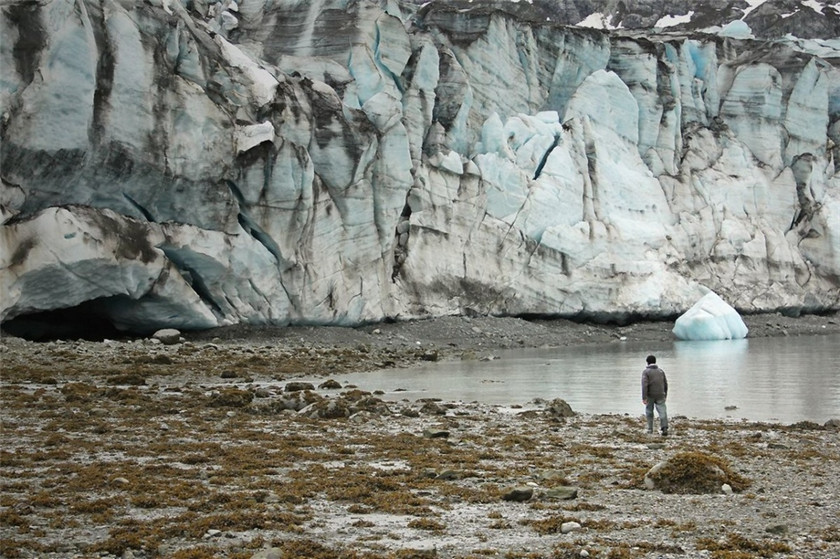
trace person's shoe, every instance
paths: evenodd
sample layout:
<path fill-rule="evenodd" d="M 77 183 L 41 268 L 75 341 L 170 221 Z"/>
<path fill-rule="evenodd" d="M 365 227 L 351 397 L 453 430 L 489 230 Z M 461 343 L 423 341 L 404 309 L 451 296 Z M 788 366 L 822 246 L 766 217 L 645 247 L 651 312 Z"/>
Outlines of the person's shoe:
<path fill-rule="evenodd" d="M 663 430 L 661 433 L 661 434 L 663 437 L 667 437 L 668 436 L 668 432 L 667 430 Z"/>

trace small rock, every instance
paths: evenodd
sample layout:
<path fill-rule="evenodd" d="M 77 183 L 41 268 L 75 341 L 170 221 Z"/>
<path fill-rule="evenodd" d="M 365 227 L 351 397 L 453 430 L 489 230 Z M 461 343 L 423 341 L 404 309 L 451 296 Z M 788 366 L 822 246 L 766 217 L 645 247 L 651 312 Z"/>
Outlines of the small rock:
<path fill-rule="evenodd" d="M 836 430 L 840 429 L 840 419 L 836 418 L 832 418 L 825 422 L 824 427 L 827 429 L 832 429 Z"/>
<path fill-rule="evenodd" d="M 546 498 L 553 500 L 569 500 L 577 498 L 579 489 L 577 487 L 567 486 L 558 486 L 546 490 L 544 494 Z"/>
<path fill-rule="evenodd" d="M 368 422 L 376 418 L 376 415 L 368 411 L 363 410 L 352 414 L 348 419 L 354 423 L 360 424 Z"/>
<path fill-rule="evenodd" d="M 157 331 L 153 334 L 152 338 L 157 340 L 165 345 L 173 345 L 178 344 L 181 340 L 181 332 L 176 329 L 166 328 L 168 329 L 162 329 Z"/>
<path fill-rule="evenodd" d="M 502 499 L 506 501 L 519 502 L 524 502 L 529 500 L 533 495 L 533 488 L 525 486 L 518 487 L 515 487 L 509 490 L 502 495 Z"/>
<path fill-rule="evenodd" d="M 279 548 L 270 548 L 259 551 L 251 556 L 251 559 L 283 559 L 285 556 L 284 552 Z"/>
<path fill-rule="evenodd" d="M 423 353 L 419 358 L 424 361 L 435 362 L 439 361 L 440 357 L 438 351 L 430 350 Z"/>
<path fill-rule="evenodd" d="M 728 484 L 724 483 L 721 487 L 721 491 L 725 494 L 728 495 L 732 495 L 733 491 L 732 487 Z"/>
<path fill-rule="evenodd" d="M 217 529 L 208 529 L 204 535 L 203 537 L 206 539 L 216 537 L 221 535 L 222 531 Z"/>
<path fill-rule="evenodd" d="M 341 386 L 339 382 L 333 379 L 330 379 L 320 384 L 318 388 L 321 389 L 328 390 L 341 389 Z"/>
<path fill-rule="evenodd" d="M 779 535 L 785 535 L 788 531 L 788 527 L 783 524 L 776 524 L 778 525 L 773 525 L 766 528 L 765 531 L 772 534 Z"/>
<path fill-rule="evenodd" d="M 587 558 L 591 555 L 589 553 L 586 549 L 582 549 L 579 553 L 579 556 L 582 558 Z"/>
<path fill-rule="evenodd" d="M 449 438 L 450 434 L 449 430 L 426 428 L 423 433 L 424 438 L 428 438 L 432 439 L 439 438 Z"/>
<path fill-rule="evenodd" d="M 561 530 L 560 528 L 561 533 L 565 534 L 574 531 L 580 530 L 581 526 L 578 522 L 570 521 L 569 522 L 565 522 L 561 524 Z"/>
<path fill-rule="evenodd" d="M 446 415 L 446 409 L 433 402 L 426 402 L 419 411 L 423 414 L 430 415 Z"/>
<path fill-rule="evenodd" d="M 250 391 L 233 388 L 222 388 L 219 392 L 211 394 L 207 405 L 210 407 L 243 407 L 248 405 L 253 399 L 254 395 Z"/>
<path fill-rule="evenodd" d="M 130 483 L 128 479 L 123 477 L 117 477 L 112 480 L 112 483 L 116 485 L 127 485 Z"/>
<path fill-rule="evenodd" d="M 112 385 L 142 386 L 146 384 L 146 379 L 140 373 L 126 373 L 124 374 L 119 374 L 108 378 L 106 383 Z"/>
<path fill-rule="evenodd" d="M 290 382 L 285 385 L 284 390 L 286 392 L 295 392 L 307 390 L 314 390 L 315 388 L 312 383 L 304 382 Z"/>
<path fill-rule="evenodd" d="M 173 364 L 174 362 L 170 356 L 163 354 L 156 354 L 158 355 L 149 356 L 141 358 L 138 361 L 142 363 L 149 363 L 153 364 L 166 365 Z M 158 344 L 162 342 L 157 341 Z"/>
<path fill-rule="evenodd" d="M 444 470 L 437 475 L 437 479 L 449 481 L 458 479 L 459 475 L 456 471 L 452 470 Z"/>
<path fill-rule="evenodd" d="M 333 419 L 350 417 L 352 412 L 347 401 L 343 399 L 325 399 L 323 398 L 299 410 L 299 414 L 310 418 Z"/>
<path fill-rule="evenodd" d="M 563 485 L 565 482 L 565 477 L 562 471 L 556 470 L 547 470 L 539 472 L 537 478 L 546 485 L 552 484 Z"/>

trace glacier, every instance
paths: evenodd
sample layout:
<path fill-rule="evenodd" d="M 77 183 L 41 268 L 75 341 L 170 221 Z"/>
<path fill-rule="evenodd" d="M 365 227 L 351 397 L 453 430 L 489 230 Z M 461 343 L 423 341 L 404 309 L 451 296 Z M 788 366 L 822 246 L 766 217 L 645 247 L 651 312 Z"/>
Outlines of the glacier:
<path fill-rule="evenodd" d="M 0 7 L 0 134 L 0 318 L 5 326 L 62 309 L 83 308 L 130 332 L 151 332 L 163 327 L 202 328 L 238 323 L 356 325 L 374 321 L 460 314 L 561 316 L 597 321 L 676 317 L 711 289 L 741 312 L 825 313 L 840 306 L 840 41 L 786 36 L 769 39 L 683 29 L 687 22 L 657 30 L 632 28 L 629 18 L 614 29 L 591 29 L 533 15 L 539 4 L 415 2 L 394 0 L 234 2 L 12 2 Z M 768 8 L 762 3 L 744 17 L 757 34 L 757 17 Z"/>

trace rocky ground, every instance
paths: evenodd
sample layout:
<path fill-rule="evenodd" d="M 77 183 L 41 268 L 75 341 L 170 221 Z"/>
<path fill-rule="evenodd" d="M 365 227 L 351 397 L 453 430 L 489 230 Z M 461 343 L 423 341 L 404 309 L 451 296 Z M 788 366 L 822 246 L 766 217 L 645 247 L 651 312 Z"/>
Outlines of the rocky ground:
<path fill-rule="evenodd" d="M 330 381 L 332 374 L 406 365 L 421 360 L 476 358 L 503 348 L 670 340 L 670 323 L 641 323 L 622 327 L 488 317 L 454 318 L 371 325 L 359 328 L 231 328 L 190 334 L 171 346 L 152 340 L 32 343 L 6 336 L 0 339 L 2 444 L 0 463 L 0 553 L 3 557 L 344 558 L 665 558 L 702 557 L 730 559 L 761 557 L 834 558 L 840 556 L 840 478 L 835 472 L 840 455 L 840 430 L 807 422 L 786 425 L 673 418 L 680 428 L 669 439 L 643 434 L 641 417 L 566 415 L 560 402 L 537 402 L 526 408 L 420 400 L 394 403 Z M 840 333 L 838 316 L 745 316 L 752 337 Z M 668 464 L 653 490 L 645 487 L 645 472 L 658 463 Z M 322 378 L 320 386 L 306 387 L 295 379 Z"/>

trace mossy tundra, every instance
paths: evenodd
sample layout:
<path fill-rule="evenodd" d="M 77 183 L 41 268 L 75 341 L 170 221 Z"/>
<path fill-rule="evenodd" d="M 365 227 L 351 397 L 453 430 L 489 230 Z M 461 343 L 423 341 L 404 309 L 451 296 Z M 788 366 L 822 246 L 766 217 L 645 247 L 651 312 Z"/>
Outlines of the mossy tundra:
<path fill-rule="evenodd" d="M 196 342 L 169 347 L 138 343 L 13 343 L 3 339 L 1 388 L 2 450 L 0 457 L 0 557 L 249 558 L 267 548 L 281 558 L 572 558 L 584 551 L 593 558 L 709 557 L 716 559 L 791 557 L 826 559 L 840 556 L 838 433 L 809 424 L 783 425 L 673 418 L 673 437 L 653 439 L 644 433 L 642 416 L 579 415 L 559 421 L 539 405 L 491 406 L 474 403 L 385 402 L 348 386 L 314 391 L 322 398 L 367 402 L 365 409 L 349 417 L 315 418 L 279 406 L 287 382 L 301 376 L 327 379 L 334 374 L 423 358 L 416 348 L 362 347 L 322 348 Z M 644 475 L 659 461 L 700 453 L 724 465 L 734 492 L 728 496 L 713 486 L 691 495 L 644 489 Z M 522 486 L 534 489 L 526 502 L 502 501 L 505 491 Z M 550 489 L 570 485 L 579 491 L 573 500 L 554 499 Z M 579 528 L 563 534 L 565 522 L 577 523 Z M 428 430 L 449 435 L 432 438 L 423 435 Z"/>

